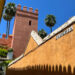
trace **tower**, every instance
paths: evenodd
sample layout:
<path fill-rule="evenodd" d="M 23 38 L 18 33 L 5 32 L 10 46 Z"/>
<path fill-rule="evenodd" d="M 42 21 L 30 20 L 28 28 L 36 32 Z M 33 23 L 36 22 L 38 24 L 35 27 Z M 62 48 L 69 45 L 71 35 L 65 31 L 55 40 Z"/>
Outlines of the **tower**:
<path fill-rule="evenodd" d="M 14 51 L 14 58 L 18 57 L 19 56 L 24 52 L 28 42 L 30 35 L 31 31 L 34 30 L 37 32 L 38 20 L 38 10 L 36 9 L 33 13 L 33 8 L 29 8 L 29 11 L 27 11 L 27 7 L 25 6 L 24 6 L 22 11 L 21 9 L 21 5 L 18 5 L 17 7 L 17 11 L 16 12 L 14 25 L 13 32 L 12 46 L 12 47 Z"/>

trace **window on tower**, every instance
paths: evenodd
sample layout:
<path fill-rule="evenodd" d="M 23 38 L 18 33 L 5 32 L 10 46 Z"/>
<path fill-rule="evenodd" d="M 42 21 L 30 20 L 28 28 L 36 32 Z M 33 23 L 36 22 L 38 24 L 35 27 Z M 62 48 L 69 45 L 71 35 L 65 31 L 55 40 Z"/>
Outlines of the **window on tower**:
<path fill-rule="evenodd" d="M 31 27 L 32 22 L 30 19 L 29 24 Z"/>

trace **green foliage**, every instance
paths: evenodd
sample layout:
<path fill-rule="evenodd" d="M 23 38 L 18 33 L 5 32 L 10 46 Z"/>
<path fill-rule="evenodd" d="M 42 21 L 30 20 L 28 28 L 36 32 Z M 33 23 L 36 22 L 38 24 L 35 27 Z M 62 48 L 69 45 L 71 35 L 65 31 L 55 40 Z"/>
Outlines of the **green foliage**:
<path fill-rule="evenodd" d="M 12 16 L 7 15 L 9 14 L 4 13 L 3 16 L 4 19 L 10 21 L 12 18 Z"/>
<path fill-rule="evenodd" d="M 51 28 L 51 32 L 52 32 L 52 28 L 56 23 L 56 19 L 54 15 L 47 15 L 47 17 L 45 19 L 45 24 L 49 27 Z"/>
<path fill-rule="evenodd" d="M 9 47 L 5 46 L 0 45 L 0 48 L 5 49 L 9 49 L 7 48 Z"/>
<path fill-rule="evenodd" d="M 45 29 L 40 29 L 42 30 L 39 30 L 38 34 L 42 39 L 47 36 L 47 33 L 43 30 Z"/>
<path fill-rule="evenodd" d="M 7 57 L 7 55 L 8 51 L 5 49 L 0 48 L 0 57 Z"/>
<path fill-rule="evenodd" d="M 6 7 L 5 8 L 5 13 L 8 15 L 13 16 L 11 17 L 15 16 L 16 10 L 15 4 L 13 3 L 8 3 Z"/>
<path fill-rule="evenodd" d="M 16 7 L 14 3 L 8 3 L 5 7 L 5 13 L 3 14 L 3 18 L 8 21 L 10 21 L 15 15 L 16 11 Z"/>
<path fill-rule="evenodd" d="M 11 19 L 15 16 L 16 11 L 16 7 L 14 3 L 8 3 L 5 7 L 5 13 L 4 11 L 3 17 L 7 22 L 6 35 L 6 39 L 8 37 L 10 29 L 10 23 Z"/>
<path fill-rule="evenodd" d="M 13 48 L 9 48 L 8 51 L 9 52 L 13 52 Z"/>
<path fill-rule="evenodd" d="M 3 61 L 1 64 L 0 62 L 0 66 L 8 66 L 9 63 L 13 61 L 11 60 L 7 60 L 9 61 Z"/>

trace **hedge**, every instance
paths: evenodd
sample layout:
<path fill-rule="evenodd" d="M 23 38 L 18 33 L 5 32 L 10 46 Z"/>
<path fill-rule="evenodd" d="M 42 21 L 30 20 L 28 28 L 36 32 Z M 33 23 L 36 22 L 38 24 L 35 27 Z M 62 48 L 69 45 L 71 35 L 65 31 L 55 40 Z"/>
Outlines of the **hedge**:
<path fill-rule="evenodd" d="M 7 55 L 8 51 L 5 49 L 0 48 L 0 57 L 7 57 Z"/>

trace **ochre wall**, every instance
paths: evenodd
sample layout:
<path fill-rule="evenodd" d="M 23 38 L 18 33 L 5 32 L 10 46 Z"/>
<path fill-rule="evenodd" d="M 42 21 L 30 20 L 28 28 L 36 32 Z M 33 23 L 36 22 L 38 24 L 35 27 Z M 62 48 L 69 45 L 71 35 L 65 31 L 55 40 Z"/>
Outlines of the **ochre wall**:
<path fill-rule="evenodd" d="M 3 9 L 5 2 L 5 0 L 0 0 L 0 20 L 1 20 Z"/>
<path fill-rule="evenodd" d="M 34 65 L 40 65 L 38 64 L 42 65 L 45 64 L 54 65 L 58 65 L 62 64 L 60 65 L 64 66 L 68 67 L 66 66 L 71 65 L 72 68 L 75 67 L 75 24 L 73 24 L 73 31 L 68 33 L 69 34 L 67 34 L 63 36 L 57 40 L 56 41 L 56 36 L 55 36 L 51 39 L 50 39 L 40 46 L 33 51 L 29 53 L 29 54 L 25 56 L 21 59 L 15 63 L 8 67 L 11 68 L 21 68 Z"/>
<path fill-rule="evenodd" d="M 23 10 L 21 10 L 21 6 L 19 5 L 18 5 L 16 13 L 14 25 L 13 34 L 12 47 L 14 51 L 14 56 L 15 58 L 19 56 L 23 53 L 24 53 L 24 51 L 28 43 L 30 36 L 31 31 L 33 30 L 37 31 L 38 21 L 38 14 L 37 13 L 33 13 L 32 8 L 31 9 L 30 8 L 28 12 L 26 7 L 23 7 Z M 32 21 L 31 25 L 29 25 L 29 21 Z"/>
<path fill-rule="evenodd" d="M 25 55 L 26 54 L 37 47 L 38 45 L 31 36 L 29 42 L 25 51 Z"/>

